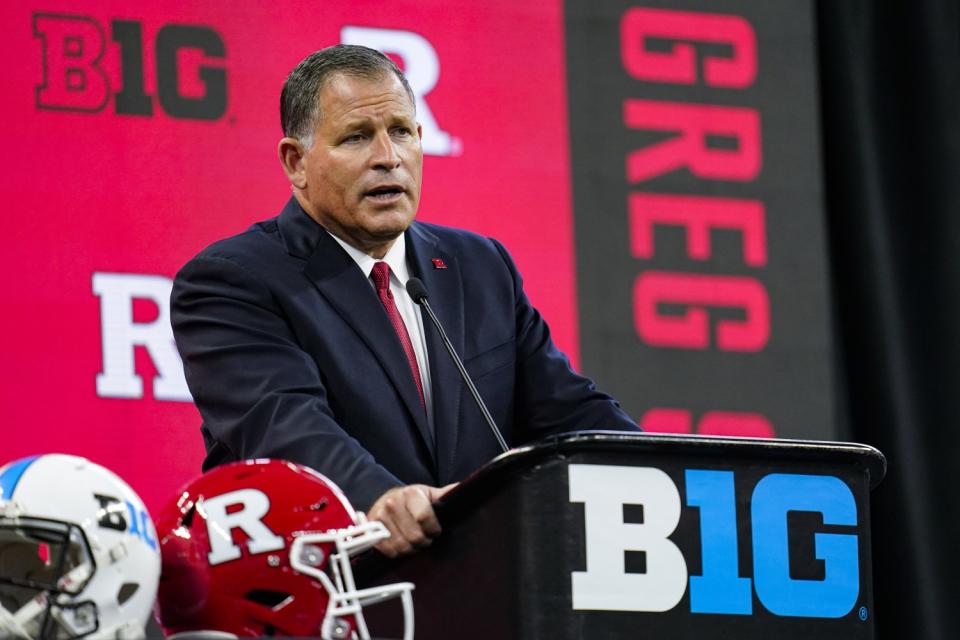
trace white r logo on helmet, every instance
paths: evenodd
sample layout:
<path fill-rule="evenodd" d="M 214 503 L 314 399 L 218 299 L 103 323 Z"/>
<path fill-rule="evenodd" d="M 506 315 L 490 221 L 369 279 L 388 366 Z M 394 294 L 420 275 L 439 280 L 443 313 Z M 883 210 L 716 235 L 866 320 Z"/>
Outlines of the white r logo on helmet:
<path fill-rule="evenodd" d="M 261 520 L 269 512 L 270 502 L 267 494 L 255 489 L 242 489 L 206 499 L 202 505 L 207 515 L 206 522 L 211 550 L 208 555 L 208 561 L 211 566 L 240 558 L 242 554 L 240 547 L 233 542 L 232 530 L 239 527 L 248 537 L 246 545 L 250 553 L 254 554 L 278 550 L 284 548 L 284 538 L 273 533 Z M 241 505 L 240 509 L 227 513 L 228 506 Z"/>

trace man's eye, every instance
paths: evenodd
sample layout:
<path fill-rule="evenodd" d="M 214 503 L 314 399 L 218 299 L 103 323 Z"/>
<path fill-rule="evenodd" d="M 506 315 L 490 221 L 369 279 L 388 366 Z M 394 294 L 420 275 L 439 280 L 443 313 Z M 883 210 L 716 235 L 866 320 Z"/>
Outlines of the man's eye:
<path fill-rule="evenodd" d="M 395 127 L 392 131 L 393 135 L 400 136 L 405 136 L 410 135 L 411 132 L 409 128 L 405 127 Z"/>
<path fill-rule="evenodd" d="M 344 143 L 354 143 L 361 142 L 364 138 L 363 134 L 358 132 L 358 133 L 351 134 L 345 137 L 343 140 Z"/>

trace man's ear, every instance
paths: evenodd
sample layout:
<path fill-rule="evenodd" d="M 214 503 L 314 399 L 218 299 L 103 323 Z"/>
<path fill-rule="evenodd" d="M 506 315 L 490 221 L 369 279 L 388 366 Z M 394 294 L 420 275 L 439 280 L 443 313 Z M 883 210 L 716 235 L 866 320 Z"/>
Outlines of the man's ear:
<path fill-rule="evenodd" d="M 306 150 L 298 139 L 289 137 L 283 137 L 278 144 L 278 157 L 291 185 L 296 188 L 300 189 L 304 189 L 307 184 L 305 161 Z"/>

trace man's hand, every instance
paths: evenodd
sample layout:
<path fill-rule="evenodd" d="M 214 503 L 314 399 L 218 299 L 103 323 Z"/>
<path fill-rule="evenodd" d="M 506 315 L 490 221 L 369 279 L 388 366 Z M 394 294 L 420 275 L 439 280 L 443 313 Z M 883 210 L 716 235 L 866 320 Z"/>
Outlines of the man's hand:
<path fill-rule="evenodd" d="M 411 553 L 418 549 L 430 546 L 432 538 L 441 534 L 441 528 L 431 505 L 456 485 L 456 483 L 440 488 L 420 484 L 397 487 L 389 490 L 374 503 L 367 512 L 368 520 L 380 520 L 390 532 L 390 537 L 377 545 L 376 549 L 391 558 Z"/>

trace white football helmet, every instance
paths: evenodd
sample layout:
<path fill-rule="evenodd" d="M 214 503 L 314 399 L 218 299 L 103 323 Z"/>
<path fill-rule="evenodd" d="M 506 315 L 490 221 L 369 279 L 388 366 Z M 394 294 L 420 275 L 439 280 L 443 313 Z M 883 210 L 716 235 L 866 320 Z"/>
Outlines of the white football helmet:
<path fill-rule="evenodd" d="M 51 639 L 86 637 L 92 639 L 142 638 L 155 599 L 160 569 L 160 557 L 154 526 L 140 498 L 123 480 L 105 468 L 78 456 L 50 454 L 19 459 L 0 468 L 0 638 Z"/>

